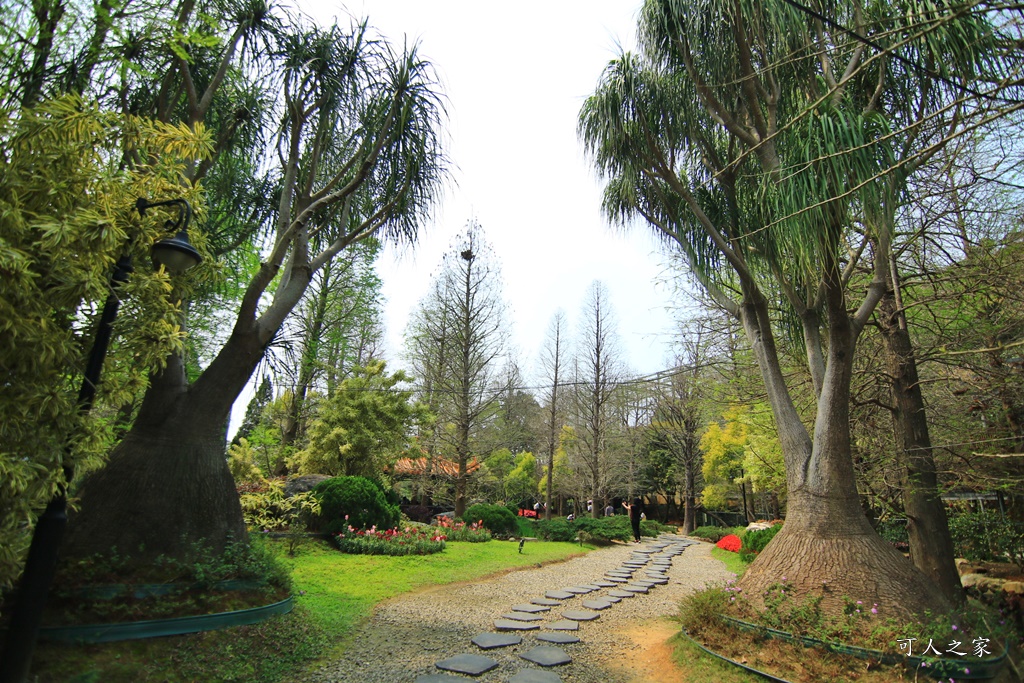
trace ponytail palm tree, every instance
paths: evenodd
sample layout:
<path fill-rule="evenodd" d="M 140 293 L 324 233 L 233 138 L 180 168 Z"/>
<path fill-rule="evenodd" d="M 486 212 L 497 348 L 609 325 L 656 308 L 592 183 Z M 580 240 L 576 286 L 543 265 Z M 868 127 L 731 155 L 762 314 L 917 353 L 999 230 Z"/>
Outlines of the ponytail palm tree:
<path fill-rule="evenodd" d="M 647 0 L 640 16 L 641 54 L 623 54 L 608 65 L 594 94 L 586 101 L 580 115 L 580 136 L 605 181 L 604 210 L 617 223 L 641 218 L 684 253 L 692 275 L 717 304 L 740 321 L 756 357 L 777 424 L 786 467 L 789 509 L 784 529 L 745 574 L 740 585 L 754 598 L 783 576 L 800 594 L 823 593 L 823 606 L 838 611 L 844 597 L 878 604 L 891 614 L 912 614 L 949 606 L 923 573 L 877 536 L 862 513 L 852 464 L 849 426 L 850 382 L 857 339 L 886 290 L 893 234 L 892 214 L 912 160 L 939 143 L 928 137 L 937 130 L 955 134 L 975 105 L 949 78 L 938 88 L 929 64 L 970 77 L 993 63 L 994 30 L 977 14 L 921 3 L 818 2 L 815 6 L 830 22 L 779 0 Z M 798 324 L 817 401 L 811 427 L 800 418 L 782 371 L 776 339 L 780 309 L 787 324 Z M 891 57 L 904 50 L 925 66 L 918 71 Z M 838 25 L 872 37 L 869 45 Z"/>
<path fill-rule="evenodd" d="M 447 173 L 441 133 L 445 114 L 432 66 L 420 58 L 414 45 L 398 52 L 383 40 L 369 38 L 365 23 L 346 31 L 338 28 L 298 28 L 277 34 L 276 50 L 268 64 L 279 76 L 277 97 L 279 121 L 276 140 L 262 163 L 277 169 L 276 208 L 262 230 L 261 262 L 245 288 L 230 336 L 207 367 L 190 383 L 180 354 L 169 359 L 166 369 L 153 378 L 132 428 L 110 456 L 109 464 L 83 482 L 79 512 L 71 521 L 64 557 L 104 552 L 114 547 L 141 564 L 160 554 L 186 558 L 197 543 L 217 549 L 244 537 L 245 530 L 234 484 L 224 457 L 225 431 L 231 407 L 287 318 L 305 295 L 315 274 L 348 248 L 367 238 L 412 242 Z"/>

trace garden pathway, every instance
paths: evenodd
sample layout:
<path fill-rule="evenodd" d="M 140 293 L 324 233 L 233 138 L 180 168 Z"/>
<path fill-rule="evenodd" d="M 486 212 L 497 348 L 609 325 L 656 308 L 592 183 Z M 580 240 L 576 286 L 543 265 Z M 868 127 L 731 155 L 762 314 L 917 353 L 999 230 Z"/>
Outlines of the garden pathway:
<path fill-rule="evenodd" d="M 308 683 L 449 683 L 471 681 L 496 683 L 661 683 L 655 675 L 642 673 L 636 665 L 637 641 L 625 634 L 661 618 L 676 615 L 681 598 L 711 582 L 721 582 L 733 576 L 710 554 L 712 546 L 670 534 L 638 544 L 614 545 L 565 562 L 511 572 L 485 580 L 433 588 L 393 599 L 379 607 L 369 621 L 354 634 L 343 656 L 303 680 Z M 518 552 L 518 544 L 508 543 L 509 552 Z M 467 673 L 482 668 L 480 675 Z M 528 542 L 522 552 L 531 551 Z"/>

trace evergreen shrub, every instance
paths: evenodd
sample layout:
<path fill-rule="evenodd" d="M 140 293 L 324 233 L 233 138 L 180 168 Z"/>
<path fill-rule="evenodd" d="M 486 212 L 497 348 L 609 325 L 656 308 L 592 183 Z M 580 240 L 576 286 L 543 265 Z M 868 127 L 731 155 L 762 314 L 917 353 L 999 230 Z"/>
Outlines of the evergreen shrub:
<path fill-rule="evenodd" d="M 468 524 L 480 523 L 495 536 L 511 536 L 516 534 L 518 527 L 516 515 L 505 506 L 484 504 L 477 504 L 468 508 L 461 518 Z"/>
<path fill-rule="evenodd" d="M 710 526 L 697 527 L 690 535 L 696 537 L 715 543 L 716 543 L 731 532 L 730 528 Z"/>
<path fill-rule="evenodd" d="M 772 540 L 782 528 L 782 524 L 777 524 L 767 529 L 749 531 L 743 535 L 740 556 L 744 562 L 752 562 L 757 555 L 767 546 L 768 542 Z"/>
<path fill-rule="evenodd" d="M 400 520 L 400 511 L 397 505 L 388 504 L 380 485 L 366 478 L 357 476 L 342 476 L 323 481 L 313 489 L 314 496 L 320 501 L 320 513 L 317 517 L 319 529 L 331 534 L 346 532 L 349 526 L 358 529 L 374 527 L 388 529 L 397 525 Z"/>
<path fill-rule="evenodd" d="M 539 520 L 536 524 L 535 528 L 537 536 L 547 541 L 564 542 L 573 542 L 576 538 L 576 531 L 574 525 L 563 518 L 560 517 L 549 520 Z"/>

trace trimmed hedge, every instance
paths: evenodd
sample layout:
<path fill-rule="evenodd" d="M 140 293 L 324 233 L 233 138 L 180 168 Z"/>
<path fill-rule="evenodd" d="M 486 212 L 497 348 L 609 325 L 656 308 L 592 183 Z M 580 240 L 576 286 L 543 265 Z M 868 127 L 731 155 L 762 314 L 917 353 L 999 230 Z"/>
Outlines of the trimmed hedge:
<path fill-rule="evenodd" d="M 731 533 L 731 529 L 723 527 L 707 526 L 703 526 L 695 528 L 691 535 L 714 543 L 716 543 L 724 537 Z"/>
<path fill-rule="evenodd" d="M 611 517 L 594 518 L 584 517 L 570 522 L 562 518 L 536 521 L 536 534 L 544 540 L 570 542 L 575 541 L 582 532 L 586 540 L 598 543 L 609 543 L 613 541 L 629 542 L 633 538 L 631 526 L 628 516 L 619 515 Z M 641 524 L 641 536 L 654 537 L 662 532 L 675 530 L 652 520 L 643 520 Z"/>
<path fill-rule="evenodd" d="M 742 538 L 742 546 L 740 550 L 740 557 L 745 562 L 752 562 L 754 559 L 778 533 L 782 528 L 783 524 L 777 524 L 767 529 L 748 531 Z"/>
<path fill-rule="evenodd" d="M 461 518 L 468 524 L 479 522 L 495 536 L 511 536 L 516 534 L 518 530 L 517 516 L 507 508 L 499 505 L 477 504 L 468 508 Z"/>
<path fill-rule="evenodd" d="M 320 512 L 318 519 L 320 530 L 333 534 L 346 531 L 349 526 L 358 529 L 374 527 L 389 529 L 400 523 L 400 511 L 397 505 L 389 504 L 380 485 L 366 478 L 357 476 L 342 476 L 323 481 L 313 489 L 313 494 L 320 502 Z"/>

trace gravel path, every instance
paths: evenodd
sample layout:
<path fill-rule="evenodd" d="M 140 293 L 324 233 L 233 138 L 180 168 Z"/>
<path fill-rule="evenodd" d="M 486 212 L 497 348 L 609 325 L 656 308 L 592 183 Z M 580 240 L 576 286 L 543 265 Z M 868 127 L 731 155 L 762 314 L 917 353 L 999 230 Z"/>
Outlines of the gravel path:
<path fill-rule="evenodd" d="M 521 570 L 470 583 L 437 587 L 399 597 L 380 605 L 371 619 L 355 633 L 343 656 L 303 680 L 309 683 L 411 683 L 420 675 L 445 673 L 434 667 L 435 662 L 460 654 L 478 654 L 497 660 L 501 666 L 481 676 L 463 680 L 484 683 L 505 683 L 518 671 L 535 666 L 518 656 L 538 645 L 551 645 L 535 640 L 536 631 L 515 632 L 524 638 L 520 645 L 483 651 L 470 642 L 477 634 L 495 632 L 493 621 L 516 605 L 543 596 L 544 592 L 601 580 L 605 571 L 619 567 L 635 549 L 654 543 L 646 538 L 643 544 L 616 545 L 561 563 Z M 675 559 L 667 573 L 670 582 L 613 605 L 594 621 L 581 623 L 576 635 L 582 642 L 559 646 L 573 658 L 571 663 L 549 669 L 567 683 L 631 683 L 631 677 L 611 665 L 629 655 L 628 649 L 638 647 L 621 636 L 624 629 L 653 618 L 676 615 L 681 598 L 709 582 L 721 582 L 731 577 L 722 563 L 710 557 L 712 544 L 694 543 Z M 607 595 L 608 588 L 564 601 L 544 616 L 549 620 L 566 609 L 582 609 L 582 601 Z"/>

